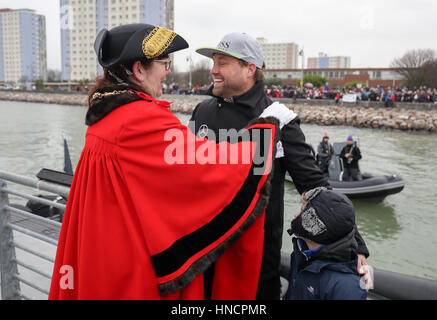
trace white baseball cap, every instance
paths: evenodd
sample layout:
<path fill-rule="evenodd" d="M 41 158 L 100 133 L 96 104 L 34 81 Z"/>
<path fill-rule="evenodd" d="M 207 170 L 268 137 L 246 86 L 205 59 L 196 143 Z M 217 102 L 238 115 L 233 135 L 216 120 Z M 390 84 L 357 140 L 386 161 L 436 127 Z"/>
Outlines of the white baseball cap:
<path fill-rule="evenodd" d="M 223 39 L 218 43 L 217 47 L 202 47 L 197 49 L 196 52 L 207 57 L 212 58 L 214 53 L 219 53 L 227 55 L 250 63 L 254 63 L 258 69 L 262 69 L 264 63 L 264 59 L 261 47 L 257 40 L 245 33 L 232 33 L 225 35 Z"/>

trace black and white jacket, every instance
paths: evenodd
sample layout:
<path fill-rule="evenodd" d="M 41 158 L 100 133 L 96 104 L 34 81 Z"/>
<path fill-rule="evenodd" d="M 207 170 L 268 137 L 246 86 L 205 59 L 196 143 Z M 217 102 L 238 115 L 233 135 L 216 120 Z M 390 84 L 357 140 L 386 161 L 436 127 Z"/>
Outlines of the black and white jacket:
<path fill-rule="evenodd" d="M 299 193 L 321 186 L 329 187 L 329 183 L 320 170 L 311 152 L 311 147 L 306 143 L 304 135 L 300 127 L 300 119 L 296 117 L 282 128 L 281 134 L 282 154 L 280 144 L 274 166 L 274 174 L 272 182 L 271 198 L 266 213 L 263 260 L 260 281 L 279 276 L 280 256 L 284 219 L 284 189 L 285 173 L 289 173 Z M 212 98 L 204 101 L 197 105 L 190 120 L 194 122 L 195 133 L 205 132 L 205 128 L 214 132 L 217 141 L 220 141 L 219 129 L 232 129 L 241 130 L 252 120 L 258 117 L 273 101 L 265 94 L 263 81 L 257 81 L 253 87 L 247 92 L 230 100 L 225 100 L 212 94 L 212 86 L 209 91 Z M 358 253 L 369 255 L 367 248 L 357 229 L 356 238 L 358 245 Z"/>

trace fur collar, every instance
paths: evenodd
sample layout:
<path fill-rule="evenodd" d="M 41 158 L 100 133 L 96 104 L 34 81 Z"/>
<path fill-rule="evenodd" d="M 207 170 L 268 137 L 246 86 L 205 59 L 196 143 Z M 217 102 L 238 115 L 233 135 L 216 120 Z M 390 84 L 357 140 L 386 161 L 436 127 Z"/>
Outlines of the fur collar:
<path fill-rule="evenodd" d="M 98 88 L 91 98 L 90 97 L 89 109 L 86 115 L 86 125 L 90 126 L 96 123 L 102 119 L 108 114 L 112 111 L 121 106 L 126 104 L 144 99 L 144 97 L 140 97 L 135 90 L 126 86 L 122 85 L 117 85 Z"/>

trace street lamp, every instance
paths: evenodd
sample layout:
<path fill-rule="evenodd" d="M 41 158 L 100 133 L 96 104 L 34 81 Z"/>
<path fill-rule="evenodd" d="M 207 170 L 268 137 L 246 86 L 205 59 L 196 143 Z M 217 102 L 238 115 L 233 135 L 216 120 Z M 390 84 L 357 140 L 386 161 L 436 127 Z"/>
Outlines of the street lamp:
<path fill-rule="evenodd" d="M 187 62 L 189 62 L 189 87 L 191 91 L 192 88 L 192 61 L 191 52 L 190 54 L 186 59 Z"/>
<path fill-rule="evenodd" d="M 302 56 L 302 65 L 301 70 L 302 68 L 301 81 L 302 88 L 303 86 L 304 70 L 304 48 L 303 46 L 299 53 L 300 56 Z"/>

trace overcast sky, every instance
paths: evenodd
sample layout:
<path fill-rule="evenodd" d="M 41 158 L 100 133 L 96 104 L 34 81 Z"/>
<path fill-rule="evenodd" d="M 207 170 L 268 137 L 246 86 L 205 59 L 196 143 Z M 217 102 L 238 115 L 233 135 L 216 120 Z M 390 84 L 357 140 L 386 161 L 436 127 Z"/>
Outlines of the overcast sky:
<path fill-rule="evenodd" d="M 426 48 L 437 50 L 436 34 L 437 30 L 437 0 L 431 0 L 304 0 L 264 0 L 175 0 L 175 30 L 189 42 L 190 48 L 175 54 L 175 64 L 179 70 L 188 68 L 187 56 L 191 53 L 194 64 L 204 59 L 193 51 L 200 46 L 215 46 L 226 33 L 235 32 L 245 32 L 255 37 L 263 37 L 272 42 L 293 42 L 304 47 L 305 58 L 317 56 L 320 51 L 332 55 L 351 56 L 351 67 L 388 67 L 393 58 L 401 56 L 409 49 Z M 32 8 L 38 13 L 46 16 L 48 69 L 61 69 L 59 0 L 0 0 L 0 8 Z"/>

